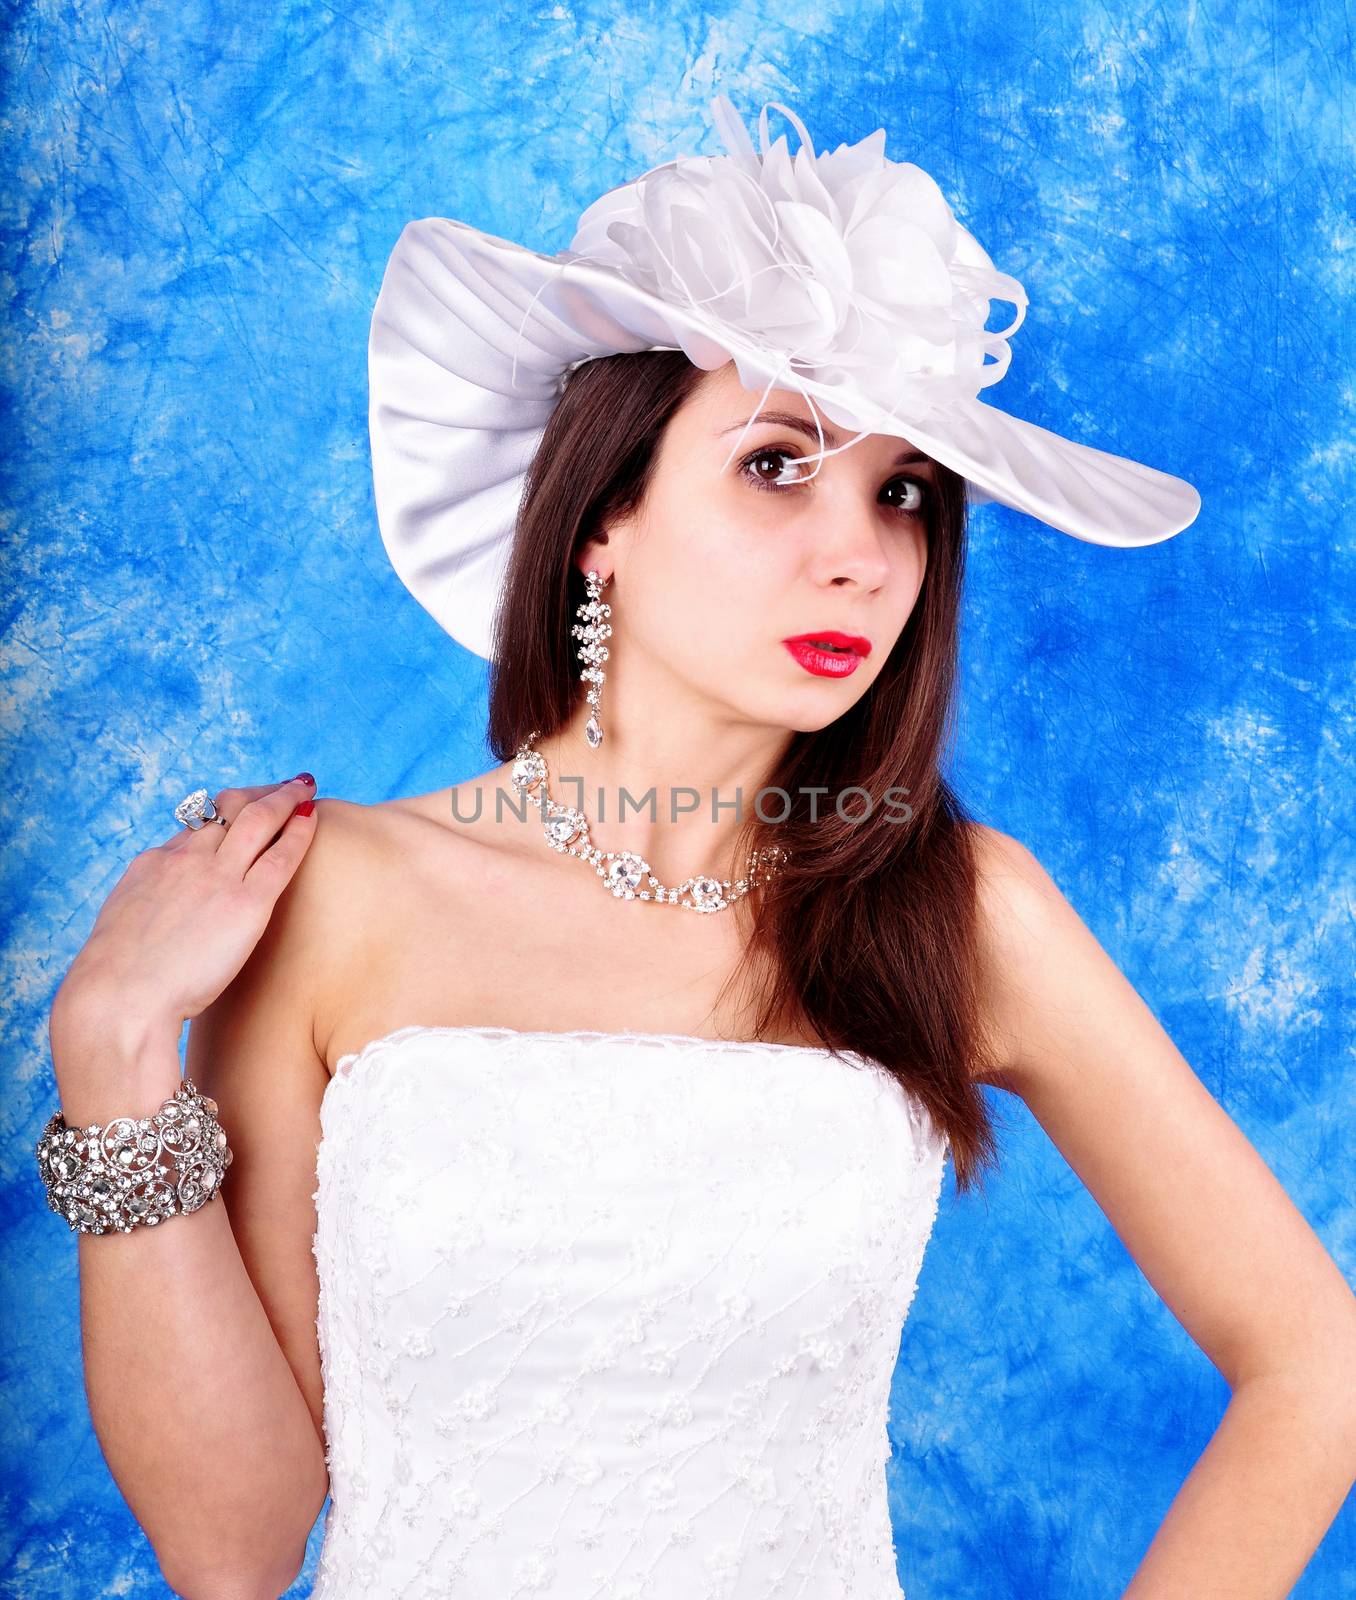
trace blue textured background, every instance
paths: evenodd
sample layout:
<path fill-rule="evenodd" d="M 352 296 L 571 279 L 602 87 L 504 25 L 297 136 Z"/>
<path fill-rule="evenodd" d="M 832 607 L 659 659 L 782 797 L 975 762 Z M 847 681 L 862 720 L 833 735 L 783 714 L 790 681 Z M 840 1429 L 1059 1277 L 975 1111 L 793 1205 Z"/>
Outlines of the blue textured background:
<path fill-rule="evenodd" d="M 719 150 L 705 103 L 723 89 L 752 129 L 764 99 L 790 103 L 822 148 L 886 127 L 888 155 L 924 165 L 1031 304 L 1007 378 L 985 397 L 1035 420 L 1189 477 L 1205 498 L 1198 523 L 1167 545 L 1129 553 L 1084 545 L 992 505 L 975 514 L 961 787 L 980 814 L 1033 848 L 1279 1177 L 1347 1273 L 1356 1277 L 1351 1136 L 1356 806 L 1348 773 L 1356 678 L 1352 417 L 1351 15 L 1342 4 L 1094 5 L 762 3 L 500 7 L 45 3 L 10 14 L 0 151 L 9 435 L 4 522 L 11 583 L 4 705 L 8 741 L 3 1188 L 7 1470 L 0 1518 L 5 1596 L 162 1595 L 154 1557 L 105 1468 L 82 1401 L 75 1242 L 44 1207 L 30 1148 L 55 1100 L 44 1031 L 51 995 L 130 855 L 173 831 L 170 807 L 190 787 L 318 774 L 320 791 L 362 801 L 442 787 L 483 769 L 484 664 L 451 643 L 398 585 L 372 514 L 365 421 L 367 324 L 387 254 L 407 218 L 443 213 L 552 251 L 596 194 L 673 155 Z M 995 1093 L 1008 1159 L 991 1199 L 956 1205 L 949 1177 L 893 1390 L 891 1500 L 908 1600 L 1118 1595 L 1225 1404 L 1225 1385 L 1147 1285 L 1099 1210 L 1020 1103 Z M 1345 1511 L 1293 1593 L 1309 1600 L 1356 1593 L 1356 1515 Z M 308 1593 L 321 1530 L 293 1592 Z"/>

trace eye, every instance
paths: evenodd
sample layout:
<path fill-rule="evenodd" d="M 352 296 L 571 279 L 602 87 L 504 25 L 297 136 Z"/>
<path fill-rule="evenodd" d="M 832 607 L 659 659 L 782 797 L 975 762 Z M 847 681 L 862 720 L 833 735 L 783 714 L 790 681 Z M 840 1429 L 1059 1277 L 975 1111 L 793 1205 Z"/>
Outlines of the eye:
<path fill-rule="evenodd" d="M 761 463 L 799 460 L 794 452 L 780 447 L 761 447 L 743 458 L 739 464 L 740 474 L 756 488 L 773 493 L 782 492 L 809 480 L 808 472 L 788 475 L 787 469 L 781 466 L 774 475 L 765 475 L 760 469 Z M 894 478 L 884 486 L 883 494 L 898 489 L 903 491 L 903 503 L 892 503 L 890 507 L 906 517 L 925 517 L 930 501 L 931 485 L 919 478 L 905 475 Z"/>

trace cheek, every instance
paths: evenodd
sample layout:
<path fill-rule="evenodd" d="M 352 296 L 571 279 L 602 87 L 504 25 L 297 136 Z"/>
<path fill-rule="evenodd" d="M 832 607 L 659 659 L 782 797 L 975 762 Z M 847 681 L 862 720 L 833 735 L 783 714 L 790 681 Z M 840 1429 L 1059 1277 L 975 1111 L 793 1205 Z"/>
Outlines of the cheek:
<path fill-rule="evenodd" d="M 928 543 L 926 531 L 919 529 L 906 548 L 901 565 L 901 580 L 911 608 L 916 601 L 924 580 L 928 559 Z"/>
<path fill-rule="evenodd" d="M 780 580 L 763 564 L 747 554 L 733 555 L 727 549 L 720 558 L 693 550 L 656 586 L 654 603 L 663 613 L 663 636 L 668 642 L 671 659 L 683 661 L 695 680 L 709 680 L 712 670 L 726 678 L 731 670 L 738 671 L 741 655 L 757 643 L 760 620 L 770 625 L 769 597 L 777 593 Z"/>
<path fill-rule="evenodd" d="M 900 528 L 891 547 L 891 567 L 890 586 L 902 599 L 907 608 L 911 608 L 922 586 L 928 561 L 928 536 L 926 527 L 920 523 Z"/>
<path fill-rule="evenodd" d="M 694 510 L 689 520 L 674 522 L 677 532 L 661 544 L 653 536 L 645 554 L 645 617 L 636 620 L 660 628 L 667 639 L 681 636 L 692 650 L 708 658 L 717 645 L 727 659 L 740 650 L 742 640 L 757 634 L 760 617 L 772 624 L 769 607 L 797 583 L 800 568 L 793 542 L 783 537 L 756 537 L 746 521 L 727 523 L 716 509 Z"/>

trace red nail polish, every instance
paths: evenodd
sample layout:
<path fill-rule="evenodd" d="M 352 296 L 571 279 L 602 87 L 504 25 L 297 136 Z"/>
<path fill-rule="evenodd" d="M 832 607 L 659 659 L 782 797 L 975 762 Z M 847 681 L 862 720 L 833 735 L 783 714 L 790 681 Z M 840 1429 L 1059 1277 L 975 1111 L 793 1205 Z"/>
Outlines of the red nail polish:
<path fill-rule="evenodd" d="M 300 803 L 295 809 L 296 815 L 307 816 L 311 815 L 314 809 L 315 803 L 314 799 L 309 799 Z"/>
<path fill-rule="evenodd" d="M 303 781 L 313 788 L 316 782 L 315 778 L 308 772 L 298 773 L 292 781 Z"/>

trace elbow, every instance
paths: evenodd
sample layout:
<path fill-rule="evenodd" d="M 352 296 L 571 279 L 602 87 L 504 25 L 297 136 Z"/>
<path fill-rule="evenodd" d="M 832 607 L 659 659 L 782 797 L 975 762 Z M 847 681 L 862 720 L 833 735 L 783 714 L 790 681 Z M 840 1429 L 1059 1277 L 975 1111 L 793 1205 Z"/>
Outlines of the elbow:
<path fill-rule="evenodd" d="M 279 1600 L 295 1582 L 304 1564 L 304 1547 L 301 1559 L 287 1562 L 270 1572 L 245 1572 L 242 1568 L 229 1573 L 220 1571 L 190 1575 L 177 1574 L 162 1565 L 161 1571 L 167 1585 L 178 1600 Z"/>
<path fill-rule="evenodd" d="M 167 1585 L 178 1600 L 279 1600 L 294 1583 L 304 1563 L 304 1551 L 302 1560 L 288 1563 L 270 1572 L 246 1572 L 242 1567 L 228 1573 L 220 1570 L 211 1573 L 179 1574 L 161 1564 L 161 1571 Z"/>
<path fill-rule="evenodd" d="M 1282 1396 L 1292 1411 L 1309 1415 L 1315 1429 L 1346 1443 L 1356 1460 L 1356 1350 L 1355 1346 L 1349 1349 L 1328 1347 L 1322 1353 L 1278 1363 L 1265 1364 L 1229 1379 L 1231 1391 L 1255 1388 Z"/>
<path fill-rule="evenodd" d="M 274 1558 L 268 1566 L 258 1564 L 268 1554 L 261 1548 L 233 1561 L 217 1560 L 212 1566 L 186 1571 L 161 1561 L 162 1576 L 178 1600 L 279 1600 L 295 1583 L 304 1565 L 308 1538 L 314 1523 L 313 1519 L 284 1552 L 274 1552 Z"/>
<path fill-rule="evenodd" d="M 243 1549 L 237 1545 L 229 1551 L 220 1548 L 191 1562 L 167 1560 L 157 1551 L 162 1577 L 179 1600 L 277 1600 L 294 1585 L 304 1565 L 308 1541 L 330 1491 L 327 1465 L 317 1451 L 318 1469 L 306 1496 L 294 1502 L 289 1534 L 285 1525 L 262 1530 Z"/>
<path fill-rule="evenodd" d="M 219 1577 L 198 1581 L 181 1579 L 161 1566 L 161 1573 L 167 1586 L 177 1600 L 278 1600 L 288 1586 L 278 1587 L 267 1581 L 251 1582 L 238 1576 L 228 1580 Z"/>

